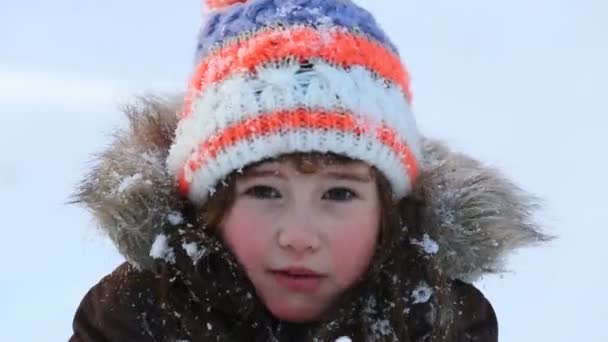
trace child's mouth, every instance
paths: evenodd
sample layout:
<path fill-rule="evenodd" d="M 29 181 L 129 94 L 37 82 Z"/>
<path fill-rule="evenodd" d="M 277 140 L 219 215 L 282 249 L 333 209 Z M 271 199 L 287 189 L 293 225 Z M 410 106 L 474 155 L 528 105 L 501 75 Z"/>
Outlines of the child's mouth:
<path fill-rule="evenodd" d="M 309 293 L 317 291 L 321 284 L 321 282 L 325 276 L 321 274 L 305 268 L 288 268 L 284 269 L 271 271 L 272 275 L 279 284 L 281 286 L 295 292 L 305 292 Z"/>

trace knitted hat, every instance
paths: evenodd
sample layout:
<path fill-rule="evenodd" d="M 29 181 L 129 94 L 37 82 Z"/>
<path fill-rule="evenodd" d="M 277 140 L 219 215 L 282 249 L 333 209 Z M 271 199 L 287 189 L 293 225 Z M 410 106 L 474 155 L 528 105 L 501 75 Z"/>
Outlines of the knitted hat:
<path fill-rule="evenodd" d="M 409 77 L 396 48 L 380 28 L 371 14 L 348 0 L 206 0 L 208 14 L 200 34 L 197 52 L 197 65 L 190 83 L 174 142 L 168 160 L 169 171 L 178 181 L 180 191 L 195 203 L 203 203 L 219 181 L 234 171 L 261 160 L 295 152 L 330 152 L 366 162 L 381 171 L 389 181 L 396 197 L 400 199 L 409 193 L 417 175 L 421 153 L 417 127 L 410 108 L 411 96 Z"/>

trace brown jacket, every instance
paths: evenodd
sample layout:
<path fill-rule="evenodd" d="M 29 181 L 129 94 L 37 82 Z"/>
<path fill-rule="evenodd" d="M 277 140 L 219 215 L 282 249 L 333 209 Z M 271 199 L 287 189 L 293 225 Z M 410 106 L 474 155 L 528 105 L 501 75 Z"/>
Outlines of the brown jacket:
<path fill-rule="evenodd" d="M 189 205 L 176 192 L 174 180 L 166 171 L 166 159 L 173 140 L 177 122 L 175 114 L 180 106 L 179 102 L 160 98 L 143 98 L 139 103 L 126 109 L 131 126 L 117 134 L 109 148 L 99 156 L 97 164 L 79 187 L 75 202 L 83 203 L 93 214 L 97 221 L 129 263 L 121 266 L 92 289 L 83 300 L 75 316 L 73 341 L 266 341 L 271 340 L 294 341 L 312 327 L 291 325 L 273 320 L 255 301 L 254 293 L 237 269 L 222 255 L 214 261 L 213 253 L 222 250 L 208 239 L 186 234 L 196 230 L 196 222 L 189 222 Z M 398 236 L 403 247 L 420 249 L 446 279 L 452 279 L 448 306 L 436 308 L 437 316 L 423 319 L 445 321 L 448 316 L 456 332 L 452 340 L 457 342 L 474 341 L 489 342 L 497 340 L 497 321 L 491 306 L 480 292 L 469 284 L 484 274 L 502 272 L 503 258 L 515 249 L 547 239 L 530 220 L 536 205 L 529 196 L 497 172 L 464 155 L 452 152 L 440 142 L 423 140 L 423 160 L 419 185 L 425 195 L 423 208 L 418 216 L 421 234 L 414 240 L 409 236 Z M 151 258 L 150 251 L 153 243 L 160 234 L 172 235 L 173 243 L 161 260 Z M 391 285 L 391 279 L 407 275 L 406 267 L 403 274 L 388 274 L 382 282 L 365 292 L 368 296 L 387 288 L 394 292 L 401 288 Z M 351 311 L 343 317 L 337 329 L 345 335 L 356 334 L 348 328 L 349 317 L 358 313 Z M 380 296 L 384 308 L 391 306 L 391 299 Z M 391 322 L 401 322 L 401 311 L 392 316 Z M 382 334 L 382 313 L 375 323 Z M 392 263 L 398 266 L 409 260 L 405 258 Z M 179 266 L 170 271 L 167 265 L 172 263 Z M 207 270 L 187 269 L 200 266 Z M 393 300 L 401 301 L 411 294 Z M 421 327 L 420 341 L 425 333 Z M 402 252 L 392 256 L 398 258 Z"/>
<path fill-rule="evenodd" d="M 76 313 L 73 324 L 74 333 L 70 342 L 175 341 L 203 342 L 210 341 L 268 341 L 268 327 L 260 326 L 256 329 L 242 329 L 236 328 L 235 318 L 204 303 L 191 303 L 192 307 L 188 308 L 187 313 L 176 311 L 174 307 L 163 306 L 159 293 L 161 293 L 161 280 L 151 272 L 137 270 L 125 263 L 101 281 L 87 293 Z M 457 315 L 454 342 L 494 342 L 498 340 L 497 320 L 491 305 L 476 287 L 456 280 L 453 284 Z M 341 335 L 348 336 L 349 331 L 341 331 Z M 281 339 L 280 341 L 293 341 L 293 339 Z"/>

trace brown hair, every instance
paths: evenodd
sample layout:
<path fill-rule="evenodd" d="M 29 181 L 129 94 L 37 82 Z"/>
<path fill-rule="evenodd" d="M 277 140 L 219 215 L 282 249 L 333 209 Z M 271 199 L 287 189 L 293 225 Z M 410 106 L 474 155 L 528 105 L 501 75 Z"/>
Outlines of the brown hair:
<path fill-rule="evenodd" d="M 444 277 L 433 261 L 418 248 L 410 243 L 411 239 L 421 240 L 423 235 L 421 218 L 425 207 L 424 193 L 418 188 L 409 196 L 399 201 L 394 200 L 389 181 L 379 172 L 372 168 L 378 190 L 381 209 L 380 235 L 377 250 L 369 270 L 359 284 L 345 293 L 323 320 L 326 324 L 321 324 L 313 336 L 322 341 L 334 339 L 341 334 L 331 327 L 349 327 L 348 331 L 355 340 L 394 341 L 416 341 L 426 336 L 425 341 L 449 341 L 451 333 L 451 319 L 444 314 L 450 312 L 450 288 L 448 279 Z M 263 161 L 228 176 L 215 194 L 211 197 L 200 211 L 201 219 L 212 232 L 216 230 L 224 215 L 235 199 L 235 183 L 240 173 L 246 173 L 249 168 L 259 165 Z M 333 163 L 345 164 L 353 160 L 339 155 L 312 153 L 297 153 L 283 156 L 274 160 L 292 162 L 299 172 L 314 173 L 322 166 Z M 378 314 L 377 319 L 389 321 L 393 331 L 379 334 L 364 314 L 363 308 L 370 305 L 369 299 L 374 297 L 372 310 Z M 432 297 L 424 303 L 418 303 L 412 300 L 412 294 L 421 283 L 426 284 L 434 291 Z M 353 317 L 360 317 L 354 321 L 348 319 Z"/>

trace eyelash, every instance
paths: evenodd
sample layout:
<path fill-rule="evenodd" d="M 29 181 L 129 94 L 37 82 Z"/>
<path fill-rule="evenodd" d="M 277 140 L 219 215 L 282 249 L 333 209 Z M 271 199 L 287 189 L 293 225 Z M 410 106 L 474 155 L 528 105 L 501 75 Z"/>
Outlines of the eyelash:
<path fill-rule="evenodd" d="M 358 197 L 357 196 L 355 192 L 347 188 L 341 187 L 336 187 L 338 188 L 333 188 L 328 191 L 323 195 L 323 199 L 326 199 L 326 194 L 327 194 L 333 193 L 335 196 L 336 192 L 341 192 L 344 196 L 344 194 L 348 194 L 346 199 L 336 199 L 334 198 L 333 200 L 342 202 L 342 201 L 346 202 L 354 199 Z"/>
<path fill-rule="evenodd" d="M 271 187 L 267 186 L 256 185 L 251 187 L 244 192 L 245 195 L 260 199 L 270 199 L 279 198 L 281 197 L 277 190 Z M 274 193 L 274 196 L 267 196 L 269 191 Z M 265 193 L 263 194 L 260 192 L 264 191 Z"/>
<path fill-rule="evenodd" d="M 344 202 L 352 200 L 358 198 L 357 194 L 353 191 L 347 188 L 343 187 L 337 187 L 329 190 L 323 195 L 322 200 L 330 200 L 340 202 Z M 269 186 L 256 185 L 246 190 L 243 194 L 259 199 L 272 199 L 281 198 L 280 193 L 275 189 Z M 339 193 L 344 196 L 346 193 L 346 199 L 341 196 L 336 196 L 338 192 Z M 329 194 L 330 197 L 326 196 Z M 340 197 L 340 199 L 335 198 Z"/>

